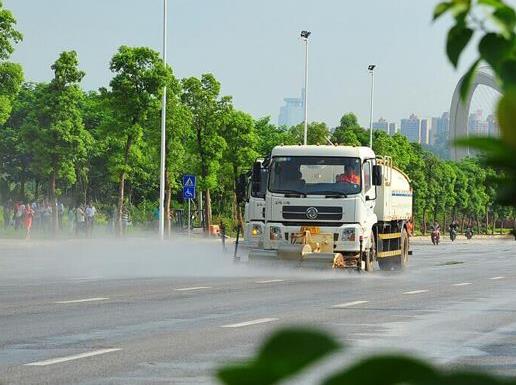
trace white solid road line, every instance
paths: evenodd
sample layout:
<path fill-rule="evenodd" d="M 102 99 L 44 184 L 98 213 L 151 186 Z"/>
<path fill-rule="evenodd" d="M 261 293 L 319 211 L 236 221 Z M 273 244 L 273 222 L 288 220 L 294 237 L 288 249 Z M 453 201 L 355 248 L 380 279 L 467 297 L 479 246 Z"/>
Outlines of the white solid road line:
<path fill-rule="evenodd" d="M 59 304 L 71 304 L 75 303 L 92 302 L 109 300 L 109 298 L 103 297 L 98 297 L 96 298 L 91 298 L 72 300 L 61 301 L 57 301 L 54 303 Z"/>
<path fill-rule="evenodd" d="M 200 290 L 209 289 L 212 287 L 200 286 L 198 287 L 193 287 L 181 288 L 173 289 L 176 291 L 191 291 Z"/>
<path fill-rule="evenodd" d="M 465 286 L 472 285 L 472 283 L 470 282 L 465 282 L 461 283 L 458 283 L 451 285 L 456 287 Z"/>
<path fill-rule="evenodd" d="M 402 293 L 408 295 L 424 293 L 430 291 L 428 290 L 416 290 L 412 291 L 409 291 Z"/>
<path fill-rule="evenodd" d="M 280 279 L 270 279 L 272 280 L 268 280 L 256 281 L 257 284 L 261 284 L 274 283 L 283 282 L 286 280 Z"/>
<path fill-rule="evenodd" d="M 221 326 L 221 327 L 226 328 L 236 328 L 248 326 L 276 321 L 279 319 L 277 318 L 261 318 L 263 319 L 258 319 L 234 324 L 230 324 Z"/>
<path fill-rule="evenodd" d="M 110 349 L 103 349 L 90 352 L 52 359 L 24 364 L 26 366 L 46 366 L 65 362 L 70 361 L 101 355 L 113 352 L 123 350 L 120 348 L 112 348 Z"/>
<path fill-rule="evenodd" d="M 498 280 L 506 278 L 502 276 L 497 276 L 489 278 L 491 280 Z"/>
<path fill-rule="evenodd" d="M 358 300 L 360 301 L 356 301 L 340 304 L 338 304 L 331 307 L 335 308 L 344 308 L 353 306 L 368 303 L 368 301 L 363 300 Z"/>

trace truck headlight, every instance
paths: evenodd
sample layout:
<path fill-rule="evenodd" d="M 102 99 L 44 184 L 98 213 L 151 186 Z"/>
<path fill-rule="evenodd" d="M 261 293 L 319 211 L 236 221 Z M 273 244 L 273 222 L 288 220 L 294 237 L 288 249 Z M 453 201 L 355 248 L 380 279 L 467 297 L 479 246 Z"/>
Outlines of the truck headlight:
<path fill-rule="evenodd" d="M 270 226 L 270 240 L 280 240 L 282 239 L 282 235 L 281 228 L 276 226 L 272 226 L 271 228 Z"/>
<path fill-rule="evenodd" d="M 342 230 L 342 235 L 341 240 L 343 241 L 347 241 L 354 242 L 356 239 L 356 233 L 354 228 L 348 228 Z"/>
<path fill-rule="evenodd" d="M 262 226 L 258 224 L 253 224 L 252 227 L 251 231 L 251 235 L 254 237 L 261 236 L 262 234 Z"/>

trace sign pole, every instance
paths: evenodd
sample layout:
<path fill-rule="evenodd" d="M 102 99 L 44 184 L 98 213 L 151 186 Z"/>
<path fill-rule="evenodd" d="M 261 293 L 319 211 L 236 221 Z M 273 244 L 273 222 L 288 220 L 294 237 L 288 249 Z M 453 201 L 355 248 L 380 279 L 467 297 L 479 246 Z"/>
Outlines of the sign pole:
<path fill-rule="evenodd" d="M 190 239 L 191 223 L 191 199 L 188 199 L 188 236 Z"/>

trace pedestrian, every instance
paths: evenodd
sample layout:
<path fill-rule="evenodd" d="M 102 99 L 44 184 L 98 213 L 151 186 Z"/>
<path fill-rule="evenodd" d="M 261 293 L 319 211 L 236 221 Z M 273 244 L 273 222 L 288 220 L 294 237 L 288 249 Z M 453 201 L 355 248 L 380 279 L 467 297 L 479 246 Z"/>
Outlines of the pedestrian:
<path fill-rule="evenodd" d="M 96 208 L 89 202 L 87 205 L 85 212 L 86 220 L 86 229 L 87 235 L 91 237 L 92 235 L 94 222 L 94 218 L 96 214 Z"/>
<path fill-rule="evenodd" d="M 33 221 L 34 211 L 31 206 L 30 204 L 27 204 L 25 209 L 24 216 L 24 217 L 25 239 L 30 239 L 32 225 Z"/>
<path fill-rule="evenodd" d="M 82 205 L 81 205 L 76 208 L 76 235 L 79 235 L 79 233 L 84 233 L 85 229 L 85 214 Z"/>
<path fill-rule="evenodd" d="M 3 208 L 3 222 L 4 230 L 7 230 L 10 224 L 11 215 L 10 215 L 12 204 L 12 203 L 11 199 L 4 201 Z"/>
<path fill-rule="evenodd" d="M 62 232 L 63 228 L 63 219 L 65 211 L 65 209 L 64 205 L 62 201 L 57 202 L 58 218 L 59 228 Z"/>
<path fill-rule="evenodd" d="M 15 218 L 15 230 L 17 231 L 22 224 L 22 222 L 24 217 L 25 209 L 25 205 L 22 203 L 18 202 L 16 203 Z"/>
<path fill-rule="evenodd" d="M 221 220 L 219 227 L 219 232 L 221 237 L 222 243 L 223 252 L 224 251 L 226 251 L 226 247 L 225 243 L 226 239 L 226 229 L 225 225 Z"/>

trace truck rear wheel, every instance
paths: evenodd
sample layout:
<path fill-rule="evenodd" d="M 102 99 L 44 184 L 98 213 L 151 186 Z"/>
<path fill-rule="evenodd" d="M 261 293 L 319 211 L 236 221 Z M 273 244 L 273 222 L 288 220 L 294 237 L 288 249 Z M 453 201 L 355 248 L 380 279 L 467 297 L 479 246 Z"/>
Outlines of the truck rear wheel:
<path fill-rule="evenodd" d="M 390 257 L 384 258 L 378 258 L 378 263 L 381 270 L 383 271 L 398 270 L 396 271 L 402 270 L 407 266 L 408 262 L 409 241 L 408 234 L 404 228 L 401 233 L 400 246 L 401 250 L 401 254 L 397 256 Z"/>

